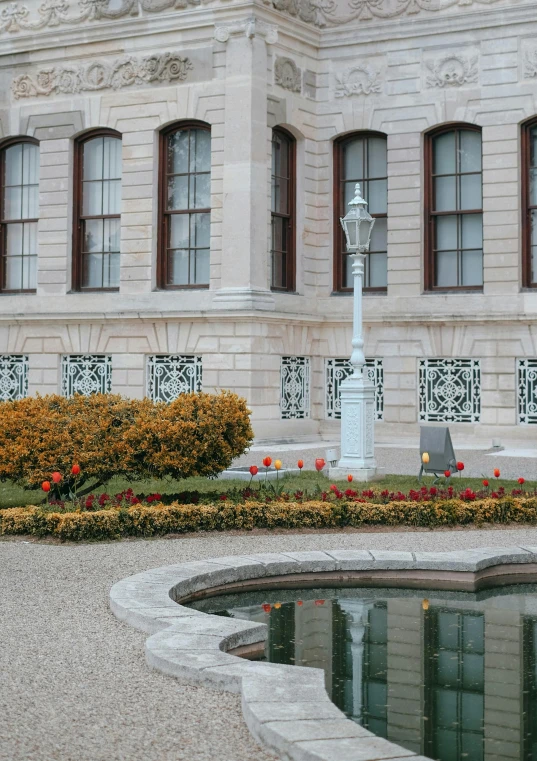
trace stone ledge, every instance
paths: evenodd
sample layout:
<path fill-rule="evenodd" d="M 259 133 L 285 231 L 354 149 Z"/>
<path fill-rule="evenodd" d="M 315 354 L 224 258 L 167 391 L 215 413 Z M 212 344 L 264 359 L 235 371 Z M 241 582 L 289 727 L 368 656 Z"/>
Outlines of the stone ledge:
<path fill-rule="evenodd" d="M 339 550 L 230 556 L 154 569 L 122 580 L 113 586 L 110 593 L 110 608 L 119 619 L 151 635 L 146 642 L 146 660 L 150 666 L 179 679 L 241 694 L 243 714 L 247 725 L 258 742 L 288 761 L 375 761 L 379 759 L 427 761 L 424 757 L 372 734 L 347 718 L 329 699 L 325 689 L 323 672 L 317 669 L 243 660 L 227 651 L 261 642 L 266 638 L 266 625 L 211 615 L 189 609 L 180 603 L 198 594 L 269 580 L 297 584 L 301 575 L 310 582 L 317 577 L 332 584 L 367 581 L 371 583 L 400 582 L 433 586 L 471 588 L 537 574 L 537 547 L 525 546 L 438 553 L 423 553 Z"/>

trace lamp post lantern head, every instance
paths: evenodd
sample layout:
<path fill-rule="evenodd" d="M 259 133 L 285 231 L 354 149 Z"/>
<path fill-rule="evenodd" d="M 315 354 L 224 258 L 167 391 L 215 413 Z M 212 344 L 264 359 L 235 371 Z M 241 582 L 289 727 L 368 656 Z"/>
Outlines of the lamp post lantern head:
<path fill-rule="evenodd" d="M 339 218 L 345 234 L 346 240 L 347 250 L 352 253 L 356 252 L 365 253 L 369 251 L 371 235 L 375 221 L 371 216 L 367 210 L 367 203 L 362 197 L 359 182 L 355 187 L 355 196 L 349 203 L 350 209 L 344 218 Z"/>

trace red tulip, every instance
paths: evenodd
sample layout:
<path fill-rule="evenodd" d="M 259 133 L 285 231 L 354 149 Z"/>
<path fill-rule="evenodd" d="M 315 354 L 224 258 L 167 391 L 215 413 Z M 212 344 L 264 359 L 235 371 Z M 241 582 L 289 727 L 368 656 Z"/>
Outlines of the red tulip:
<path fill-rule="evenodd" d="M 251 467 L 250 465 L 249 471 L 252 477 L 258 474 L 258 468 L 256 465 L 252 465 Z"/>
<path fill-rule="evenodd" d="M 71 471 L 72 475 L 78 476 L 80 473 L 81 469 L 79 464 L 75 463 L 76 464 L 73 464 Z"/>
<path fill-rule="evenodd" d="M 61 480 L 62 477 L 60 473 L 59 472 L 55 472 L 53 473 L 52 474 L 52 481 L 56 484 L 58 484 Z"/>
<path fill-rule="evenodd" d="M 463 470 L 464 470 L 464 463 L 463 463 L 459 461 L 459 462 L 456 463 L 456 467 L 459 472 Z"/>
<path fill-rule="evenodd" d="M 325 601 L 324 599 L 318 599 L 320 600 L 315 600 L 314 603 L 316 606 L 320 606 L 324 605 Z"/>
<path fill-rule="evenodd" d="M 266 603 L 262 605 L 262 608 L 265 613 L 270 613 L 271 609 L 271 605 Z"/>
<path fill-rule="evenodd" d="M 271 457 L 267 456 L 263 459 L 263 464 L 267 469 L 272 464 L 272 460 Z"/>
<path fill-rule="evenodd" d="M 304 461 L 300 459 L 299 461 L 298 459 L 297 465 L 300 470 L 304 467 Z"/>
<path fill-rule="evenodd" d="M 445 478 L 450 478 L 451 474 L 451 471 L 449 470 L 445 470 L 444 473 Z"/>
<path fill-rule="evenodd" d="M 321 472 L 325 466 L 326 465 L 325 460 L 321 458 L 317 458 L 315 461 L 315 467 L 318 472 Z"/>
<path fill-rule="evenodd" d="M 519 477 L 521 478 L 518 478 L 518 483 L 521 485 L 525 483 L 525 479 L 523 477 Z"/>
<path fill-rule="evenodd" d="M 353 481 L 353 477 L 352 474 L 349 474 L 347 477 L 348 482 L 352 482 Z"/>
<path fill-rule="evenodd" d="M 50 491 L 51 487 L 51 485 L 49 481 L 44 481 L 41 486 L 41 487 L 43 491 L 48 493 Z"/>
<path fill-rule="evenodd" d="M 488 487 L 489 485 L 489 481 L 487 480 L 483 480 L 483 482 L 482 482 L 484 487 Z"/>
<path fill-rule="evenodd" d="M 302 600 L 298 600 L 297 602 L 297 606 L 303 606 L 303 602 Z"/>
<path fill-rule="evenodd" d="M 499 478 L 500 476 L 500 471 L 497 467 L 496 469 L 494 469 L 493 473 L 496 478 Z"/>

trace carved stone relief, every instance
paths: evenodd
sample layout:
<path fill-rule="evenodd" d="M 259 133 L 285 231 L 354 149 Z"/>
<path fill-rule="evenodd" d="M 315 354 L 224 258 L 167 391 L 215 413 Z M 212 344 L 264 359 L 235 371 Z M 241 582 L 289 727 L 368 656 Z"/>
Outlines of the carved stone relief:
<path fill-rule="evenodd" d="M 302 73 L 300 68 L 291 59 L 282 57 L 276 57 L 274 72 L 275 76 L 275 83 L 283 88 L 291 91 L 292 92 L 301 92 Z"/>
<path fill-rule="evenodd" d="M 130 56 L 124 57 L 110 63 L 97 61 L 82 65 L 69 65 L 42 69 L 34 75 L 24 74 L 14 79 L 12 83 L 12 92 L 16 99 L 40 96 L 47 96 L 53 93 L 74 94 L 83 91 L 96 91 L 110 88 L 117 89 L 143 83 L 185 80 L 188 73 L 193 67 L 191 60 L 174 53 L 165 53 L 161 55 L 153 55 L 140 59 Z"/>
<path fill-rule="evenodd" d="M 278 38 L 278 31 L 276 27 L 268 24 L 253 17 L 245 20 L 215 27 L 214 37 L 216 41 L 223 43 L 227 42 L 231 36 L 244 35 L 250 40 L 256 36 L 264 38 L 267 44 L 274 44 Z"/>
<path fill-rule="evenodd" d="M 441 88 L 452 87 L 458 87 L 463 85 L 477 82 L 478 78 L 478 55 L 448 54 L 431 61 L 426 61 L 425 64 L 428 70 L 426 76 L 426 83 L 427 87 L 432 88 L 437 87 Z"/>
<path fill-rule="evenodd" d="M 350 67 L 342 73 L 336 75 L 335 97 L 349 97 L 355 95 L 368 95 L 381 92 L 381 78 L 379 70 L 368 64 L 362 64 L 358 63 Z"/>
<path fill-rule="evenodd" d="M 533 46 L 527 46 L 524 52 L 523 61 L 523 76 L 527 78 L 532 78 L 537 77 L 537 44 L 533 44 Z"/>

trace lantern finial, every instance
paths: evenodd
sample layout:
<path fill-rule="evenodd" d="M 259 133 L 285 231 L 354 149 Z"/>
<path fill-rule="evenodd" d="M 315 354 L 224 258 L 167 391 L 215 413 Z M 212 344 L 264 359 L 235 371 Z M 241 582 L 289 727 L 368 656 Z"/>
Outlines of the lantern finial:
<path fill-rule="evenodd" d="M 347 204 L 350 205 L 355 206 L 362 205 L 367 206 L 367 202 L 362 198 L 361 192 L 360 183 L 355 183 L 355 195 L 353 199 Z"/>

